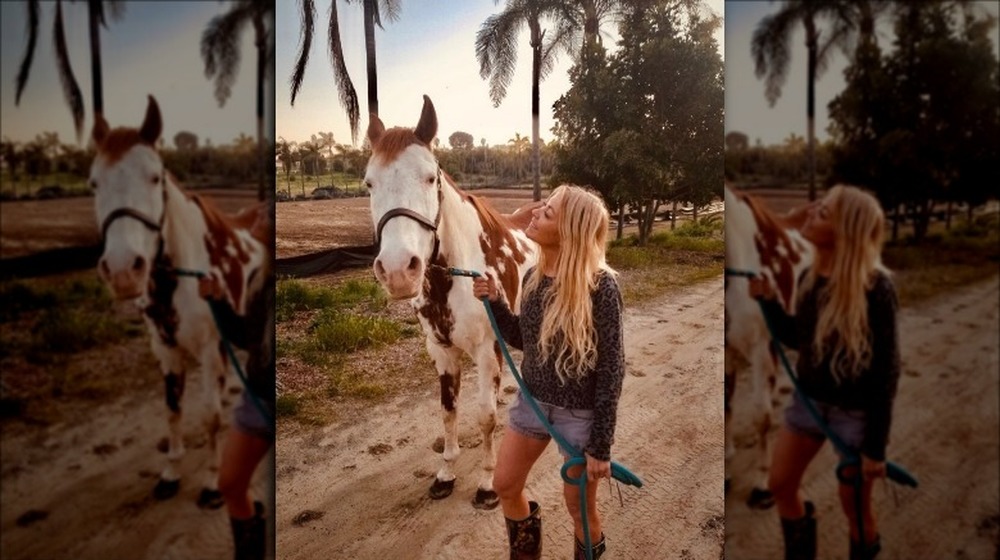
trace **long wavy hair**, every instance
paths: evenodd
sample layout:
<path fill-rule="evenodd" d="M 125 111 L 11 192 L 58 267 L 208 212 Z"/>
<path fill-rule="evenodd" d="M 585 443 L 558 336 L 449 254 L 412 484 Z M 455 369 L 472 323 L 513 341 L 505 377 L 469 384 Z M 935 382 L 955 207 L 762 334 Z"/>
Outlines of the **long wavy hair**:
<path fill-rule="evenodd" d="M 544 294 L 545 310 L 539 335 L 539 352 L 544 363 L 554 356 L 556 373 L 563 385 L 570 379 L 578 381 L 595 367 L 597 358 L 597 339 L 593 321 L 591 292 L 596 288 L 601 271 L 614 275 L 615 271 L 606 263 L 606 244 L 610 219 L 609 213 L 601 198 L 595 194 L 577 186 L 561 185 L 549 197 L 561 196 L 561 208 L 558 224 L 560 244 L 555 266 L 555 276 Z M 525 285 L 525 296 L 539 290 L 547 264 L 545 254 L 541 252 L 536 270 Z"/>
<path fill-rule="evenodd" d="M 851 186 L 837 185 L 829 191 L 827 198 L 831 205 L 831 217 L 835 231 L 832 269 L 828 282 L 819 295 L 818 320 L 812 346 L 814 359 L 817 363 L 824 356 L 830 356 L 832 374 L 838 382 L 855 378 L 870 365 L 872 354 L 868 316 L 867 292 L 881 273 L 888 276 L 890 271 L 882 264 L 881 255 L 884 239 L 884 214 L 878 202 L 871 194 Z M 815 282 L 814 268 L 808 281 Z"/>

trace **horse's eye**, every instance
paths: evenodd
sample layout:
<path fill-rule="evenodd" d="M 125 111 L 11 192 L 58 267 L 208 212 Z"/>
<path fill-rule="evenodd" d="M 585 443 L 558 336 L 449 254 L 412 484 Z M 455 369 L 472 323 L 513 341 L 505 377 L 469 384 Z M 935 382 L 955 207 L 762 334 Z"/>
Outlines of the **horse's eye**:
<path fill-rule="evenodd" d="M 368 180 L 364 180 L 366 181 L 364 182 L 367 189 L 369 189 L 369 190 L 373 188 L 372 182 Z"/>
<path fill-rule="evenodd" d="M 152 181 L 153 185 L 157 185 L 159 184 L 161 179 L 160 175 L 154 175 L 151 179 L 151 183 Z"/>
<path fill-rule="evenodd" d="M 426 179 L 427 184 L 432 185 L 435 183 L 435 176 L 431 175 Z"/>
<path fill-rule="evenodd" d="M 88 184 L 91 189 L 96 190 L 98 185 L 97 184 L 95 180 L 92 179 L 88 181 Z"/>

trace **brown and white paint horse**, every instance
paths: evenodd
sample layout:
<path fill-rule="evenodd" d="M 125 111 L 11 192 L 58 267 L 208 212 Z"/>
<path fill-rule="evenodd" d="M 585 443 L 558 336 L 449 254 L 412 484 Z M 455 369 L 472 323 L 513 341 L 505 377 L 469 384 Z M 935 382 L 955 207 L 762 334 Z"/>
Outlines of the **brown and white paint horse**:
<path fill-rule="evenodd" d="M 736 193 L 727 186 L 725 190 L 725 244 L 727 273 L 725 292 L 725 382 L 727 486 L 731 476 L 728 464 L 735 454 L 734 432 L 731 424 L 733 395 L 736 389 L 737 364 L 745 363 L 749 366 L 750 385 L 746 397 L 741 399 L 751 407 L 751 417 L 756 439 L 758 474 L 748 502 L 751 508 L 768 508 L 774 503 L 767 486 L 770 457 L 768 434 L 774 424 L 774 407 L 778 400 L 775 391 L 778 376 L 783 374 L 778 359 L 770 344 L 771 337 L 757 301 L 749 295 L 749 280 L 731 271 L 751 272 L 765 277 L 775 291 L 779 302 L 789 314 L 794 314 L 802 274 L 813 262 L 814 248 L 798 231 L 807 215 L 803 212 L 783 217 L 776 216 L 760 201 L 744 193 Z"/>
<path fill-rule="evenodd" d="M 519 292 L 523 275 L 537 261 L 536 246 L 523 234 L 524 220 L 518 224 L 492 210 L 485 202 L 458 189 L 450 177 L 442 172 L 430 147 L 437 131 L 437 117 L 431 100 L 426 95 L 417 128 L 386 128 L 374 114 L 367 132 L 373 150 L 365 180 L 370 191 L 371 211 L 380 248 L 373 266 L 376 277 L 391 298 L 409 300 L 426 335 L 426 347 L 439 376 L 445 435 L 442 465 L 431 488 L 430 497 L 438 499 L 451 495 L 456 477 L 453 465 L 459 454 L 457 416 L 463 352 L 473 358 L 478 372 L 478 420 L 483 439 L 482 471 L 473 505 L 484 510 L 495 507 L 499 502 L 492 485 L 495 458 L 494 441 L 498 393 L 501 377 L 501 353 L 482 303 L 473 296 L 470 278 L 451 276 L 446 269 L 450 267 L 487 272 L 499 281 L 500 288 L 516 313 L 519 308 Z"/>
<path fill-rule="evenodd" d="M 178 276 L 178 268 L 213 274 L 238 314 L 244 311 L 249 283 L 261 268 L 267 253 L 262 240 L 254 239 L 249 231 L 259 212 L 268 211 L 265 205 L 257 206 L 235 218 L 226 217 L 202 199 L 185 193 L 166 170 L 156 147 L 163 126 L 157 102 L 150 96 L 142 127 L 110 129 L 102 117 L 97 120 L 92 134 L 97 152 L 90 171 L 90 184 L 94 192 L 97 223 L 101 225 L 105 248 L 98 264 L 98 272 L 118 300 L 136 300 L 151 336 L 151 347 L 164 375 L 169 424 L 167 464 L 153 493 L 159 499 L 171 498 L 178 492 L 181 474 L 178 467 L 184 454 L 181 403 L 187 376 L 184 354 L 191 356 L 200 364 L 209 412 L 204 421 L 212 454 L 198 503 L 203 507 L 218 507 L 223 505 L 217 482 L 221 451 L 216 440 L 221 427 L 222 396 L 229 364 L 208 304 L 199 296 L 198 281 L 194 277 Z"/>

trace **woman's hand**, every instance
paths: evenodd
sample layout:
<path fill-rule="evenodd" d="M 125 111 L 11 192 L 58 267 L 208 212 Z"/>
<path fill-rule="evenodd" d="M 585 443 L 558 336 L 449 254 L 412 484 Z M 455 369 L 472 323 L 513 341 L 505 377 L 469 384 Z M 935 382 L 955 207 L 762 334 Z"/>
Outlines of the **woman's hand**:
<path fill-rule="evenodd" d="M 873 480 L 879 478 L 884 478 L 886 475 L 886 469 L 885 462 L 872 459 L 864 455 L 861 455 L 861 465 L 863 478 L 867 480 Z"/>
<path fill-rule="evenodd" d="M 485 276 L 480 276 L 473 279 L 473 290 L 474 296 L 478 299 L 485 297 L 490 301 L 496 301 L 499 296 L 495 281 L 489 273 L 486 273 Z"/>
<path fill-rule="evenodd" d="M 604 478 L 610 478 L 611 470 L 610 465 L 611 465 L 610 461 L 602 461 L 593 457 L 585 452 L 588 481 L 595 481 Z"/>
<path fill-rule="evenodd" d="M 755 276 L 748 279 L 749 287 L 749 295 L 756 299 L 761 299 L 770 300 L 775 298 L 775 293 L 771 286 L 770 282 L 765 278 L 761 276 Z"/>

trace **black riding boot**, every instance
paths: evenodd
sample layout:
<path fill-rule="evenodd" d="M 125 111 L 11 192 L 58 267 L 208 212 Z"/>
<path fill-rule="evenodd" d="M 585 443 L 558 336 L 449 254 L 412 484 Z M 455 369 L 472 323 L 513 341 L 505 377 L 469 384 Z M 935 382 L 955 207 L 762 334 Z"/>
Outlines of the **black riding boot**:
<path fill-rule="evenodd" d="M 234 560 L 262 560 L 265 555 L 266 529 L 263 513 L 263 504 L 259 502 L 254 502 L 255 515 L 248 519 L 240 519 L 230 518 L 234 544 Z"/>
<path fill-rule="evenodd" d="M 603 532 L 600 539 L 597 543 L 592 543 L 592 560 L 598 560 L 605 551 L 606 547 L 606 542 Z M 587 553 L 585 544 L 574 538 L 576 544 L 574 560 L 587 560 Z"/>
<path fill-rule="evenodd" d="M 510 560 L 537 560 L 541 558 L 542 546 L 542 521 L 540 517 L 540 508 L 537 502 L 529 501 L 529 516 L 522 520 L 513 520 L 505 517 L 510 549 Z"/>
<path fill-rule="evenodd" d="M 873 542 L 867 544 L 867 546 L 862 546 L 861 543 L 851 540 L 850 545 L 850 560 L 873 560 L 877 556 L 881 549 L 880 535 L 876 535 Z"/>
<path fill-rule="evenodd" d="M 807 501 L 805 505 L 805 515 L 798 519 L 781 519 L 781 523 L 785 546 L 785 560 L 815 560 L 817 548 L 817 523 L 814 515 L 815 511 L 814 505 Z"/>

